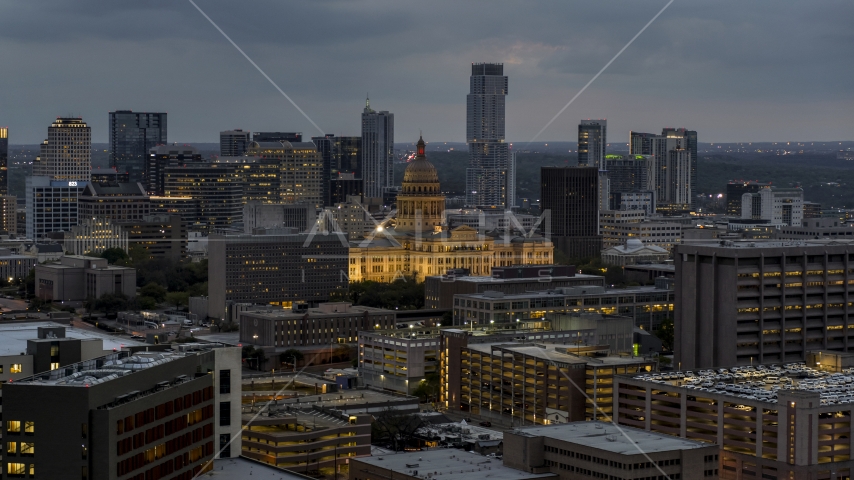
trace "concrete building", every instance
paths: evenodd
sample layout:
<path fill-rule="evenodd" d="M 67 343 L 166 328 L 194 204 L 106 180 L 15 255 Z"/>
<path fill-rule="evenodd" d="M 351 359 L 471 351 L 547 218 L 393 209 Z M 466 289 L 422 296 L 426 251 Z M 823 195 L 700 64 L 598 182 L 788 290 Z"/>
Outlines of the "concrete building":
<path fill-rule="evenodd" d="M 601 168 L 606 166 L 604 161 L 606 156 L 607 136 L 607 121 L 604 119 L 596 120 L 583 120 L 579 123 L 578 130 L 578 165 Z"/>
<path fill-rule="evenodd" d="M 152 216 L 179 216 L 188 229 L 193 228 L 198 230 L 201 225 L 197 225 L 199 206 L 199 200 L 191 197 L 182 197 L 178 196 L 166 197 L 162 197 L 150 196 L 150 212 Z"/>
<path fill-rule="evenodd" d="M 523 233 L 528 233 L 540 226 L 539 221 L 541 217 L 537 217 L 529 214 L 517 214 L 510 210 L 497 211 L 478 209 L 460 209 L 458 210 L 445 210 L 446 220 L 448 226 L 452 228 L 458 226 L 465 225 L 476 229 L 481 233 L 493 231 L 498 231 L 511 230 Z"/>
<path fill-rule="evenodd" d="M 656 287 L 635 287 L 623 289 L 607 289 L 597 286 L 559 287 L 541 291 L 536 291 L 514 294 L 507 294 L 496 291 L 488 291 L 480 293 L 454 295 L 454 324 L 460 326 L 472 323 L 483 325 L 494 323 L 503 324 L 540 319 L 548 319 L 550 314 L 561 313 L 581 314 L 590 313 L 625 316 L 634 320 L 634 325 L 646 328 L 651 331 L 655 330 L 663 319 L 673 315 L 675 293 L 667 281 Z"/>
<path fill-rule="evenodd" d="M 242 200 L 244 204 L 251 202 L 258 202 L 266 204 L 275 203 L 280 203 L 282 171 L 281 162 L 277 158 L 258 155 L 256 150 L 252 150 L 250 145 L 251 154 L 248 153 L 242 156 L 224 157 L 215 158 L 212 163 L 217 166 L 230 166 L 235 167 L 235 171 L 242 190 Z"/>
<path fill-rule="evenodd" d="M 852 347 L 853 335 L 848 334 L 848 314 L 854 306 L 848 298 L 854 281 L 854 245 L 830 240 L 806 241 L 730 241 L 679 245 L 674 252 L 676 271 L 675 334 L 675 361 L 687 369 L 707 368 L 719 365 L 748 365 L 754 363 L 802 361 L 808 351 L 822 349 L 847 351 Z"/>
<path fill-rule="evenodd" d="M 757 193 L 746 193 L 742 195 L 741 219 L 766 220 L 774 225 L 783 226 L 801 226 L 803 219 L 803 190 L 799 188 L 782 188 L 770 186 L 760 188 Z"/>
<path fill-rule="evenodd" d="M 128 174 L 130 183 L 146 182 L 149 150 L 156 146 L 168 143 L 167 126 L 167 113 L 134 112 L 127 110 L 109 112 L 109 143 L 110 165 L 119 172 Z"/>
<path fill-rule="evenodd" d="M 242 447 L 241 456 L 272 465 L 293 472 L 300 472 L 306 474 L 332 467 L 337 472 L 357 457 L 366 457 L 371 455 L 371 428 L 372 416 L 368 414 L 349 415 L 328 409 L 310 410 L 312 409 L 294 410 L 289 409 L 276 415 L 262 416 L 251 414 L 243 414 Z M 305 444 L 310 444 L 311 448 L 307 449 Z"/>
<path fill-rule="evenodd" d="M 351 196 L 364 197 L 364 187 L 362 179 L 354 178 L 354 175 L 349 173 L 339 173 L 330 180 L 328 205 L 334 205 L 347 202 L 347 198 Z"/>
<path fill-rule="evenodd" d="M 242 188 L 236 167 L 228 166 L 189 166 L 185 167 L 167 167 L 163 170 L 165 189 L 164 193 L 166 197 L 189 197 L 196 201 L 195 205 L 197 209 L 192 223 L 188 224 L 188 228 L 211 232 L 218 230 L 234 228 L 242 222 Z"/>
<path fill-rule="evenodd" d="M 770 183 L 763 183 L 752 181 L 731 181 L 727 183 L 726 192 L 726 214 L 738 218 L 742 218 L 742 198 L 745 193 L 758 193 L 760 189 L 770 186 Z"/>
<path fill-rule="evenodd" d="M 549 228 L 551 239 L 557 249 L 567 256 L 574 259 L 597 257 L 602 248 L 602 237 L 599 231 L 599 169 L 595 167 L 541 167 L 541 212 L 549 215 L 550 222 L 547 228 L 547 237 Z"/>
<path fill-rule="evenodd" d="M 557 265 L 532 266 L 508 267 L 493 268 L 491 277 L 471 276 L 465 271 L 453 271 L 441 276 L 430 276 L 425 279 L 425 309 L 453 309 L 455 295 L 470 294 L 494 291 L 506 294 L 522 294 L 526 292 L 549 290 L 564 287 L 587 286 L 605 286 L 604 277 L 576 273 L 575 266 Z"/>
<path fill-rule="evenodd" d="M 124 350 L 26 378 L 4 385 L 3 439 L 6 443 L 4 479 L 22 476 L 52 478 L 154 478 L 158 477 L 189 478 L 211 469 L 211 459 L 228 455 L 218 454 L 220 447 L 236 436 L 230 446 L 236 456 L 240 450 L 240 350 L 236 348 L 218 348 L 189 344 L 174 352 L 129 352 Z"/>
<path fill-rule="evenodd" d="M 635 224 L 644 222 L 649 214 L 644 209 L 638 209 L 634 210 L 607 210 L 599 212 L 599 231 L 603 238 L 603 244 L 604 248 L 609 248 L 614 246 L 615 238 L 619 238 L 624 235 L 623 231 L 626 224 Z M 604 240 L 607 236 L 607 242 Z"/>
<path fill-rule="evenodd" d="M 18 230 L 17 219 L 17 199 L 15 196 L 7 195 L 2 195 L 0 198 L 0 231 L 6 232 L 8 234 L 17 234 Z M 6 173 L 0 173 L 1 178 Z"/>
<path fill-rule="evenodd" d="M 394 185 L 394 114 L 387 111 L 376 111 L 370 108 L 369 98 L 361 116 L 362 150 L 362 176 L 364 183 L 364 196 L 375 198 L 382 197 L 385 189 Z"/>
<path fill-rule="evenodd" d="M 122 222 L 118 223 L 127 235 L 128 248 L 140 247 L 145 250 L 149 259 L 165 259 L 171 262 L 178 262 L 187 256 L 188 233 L 185 222 L 178 215 L 158 215 L 156 216 L 147 216 L 138 221 Z"/>
<path fill-rule="evenodd" d="M 112 167 L 108 168 L 93 167 L 91 174 L 91 183 L 129 183 L 129 173 L 126 172 L 122 173 L 117 172 L 115 168 Z"/>
<path fill-rule="evenodd" d="M 37 177 L 48 177 L 51 181 L 64 182 L 86 182 L 90 181 L 91 165 L 91 128 L 80 118 L 63 118 L 59 117 L 48 127 L 48 139 L 43 142 L 37 161 L 33 163 L 32 176 Z M 80 183 L 81 188 L 84 183 Z"/>
<path fill-rule="evenodd" d="M 107 219 L 119 222 L 126 221 L 137 221 L 150 214 L 150 199 L 141 183 L 89 183 L 83 188 L 78 197 L 78 214 L 80 219 Z"/>
<path fill-rule="evenodd" d="M 781 240 L 802 240 L 825 239 L 834 239 L 839 238 L 845 240 L 849 240 L 854 238 L 854 224 L 844 223 L 837 218 L 805 218 L 802 222 L 801 226 L 782 226 L 777 228 L 775 234 L 775 238 Z"/>
<path fill-rule="evenodd" d="M 233 129 L 235 130 L 223 131 L 220 132 L 220 156 L 240 156 L 244 154 L 248 148 L 251 141 L 250 132 L 239 129 Z"/>
<path fill-rule="evenodd" d="M 56 263 L 35 265 L 35 283 L 36 295 L 43 300 L 58 301 L 81 301 L 91 298 L 99 298 L 106 294 L 122 294 L 129 298 L 135 296 L 136 290 L 136 270 L 132 268 L 109 265 L 106 259 L 74 255 L 65 255 Z"/>
<path fill-rule="evenodd" d="M 188 165 L 202 165 L 202 160 L 201 153 L 194 147 L 187 145 L 159 145 L 153 148 L 148 151 L 148 160 L 144 184 L 148 193 L 153 196 L 164 196 L 166 190 L 164 173 L 167 167 L 179 167 Z"/>
<path fill-rule="evenodd" d="M 63 248 L 73 255 L 99 255 L 108 249 L 117 248 L 128 252 L 128 234 L 120 225 L 108 218 L 84 218 L 80 223 L 64 233 Z"/>
<path fill-rule="evenodd" d="M 30 257 L 34 257 L 38 263 L 42 263 L 56 261 L 63 257 L 65 251 L 62 244 L 56 243 L 32 243 L 28 242 L 23 244 L 21 250 L 21 254 Z"/>
<path fill-rule="evenodd" d="M 601 254 L 602 262 L 607 265 L 623 266 L 641 263 L 663 263 L 670 257 L 670 253 L 667 249 L 654 245 L 646 245 L 640 240 L 635 238 L 631 238 L 626 241 L 625 245 L 621 245 L 604 249 Z"/>
<path fill-rule="evenodd" d="M 851 428 L 852 406 L 849 401 L 839 402 L 838 395 L 849 398 L 854 394 L 849 383 L 838 386 L 833 382 L 835 394 L 819 393 L 819 382 L 834 380 L 828 374 L 799 364 L 789 364 L 787 368 L 765 366 L 731 372 L 727 369 L 701 375 L 681 371 L 682 376 L 628 375 L 615 378 L 614 421 L 620 424 L 681 438 L 706 442 L 720 449 L 718 470 L 722 479 L 842 479 L 850 476 L 854 463 L 851 459 L 852 447 L 848 432 Z M 713 388 L 700 387 L 708 381 L 717 382 Z M 770 380 L 770 384 L 762 385 L 757 382 Z M 781 376 L 787 379 L 779 384 Z"/>
<path fill-rule="evenodd" d="M 25 279 L 33 267 L 40 262 L 38 258 L 34 256 L 13 254 L 11 250 L 4 248 L 0 248 L 0 278 L 10 282 L 18 278 Z"/>
<path fill-rule="evenodd" d="M 306 232 L 314 226 L 317 215 L 315 206 L 307 204 L 267 204 L 256 201 L 246 203 L 243 207 L 243 219 L 244 233 L 251 234 L 255 229 L 280 228 L 293 228 L 297 232 Z"/>
<path fill-rule="evenodd" d="M 686 480 L 718 480 L 718 447 L 701 442 L 675 438 L 670 436 L 628 427 L 617 427 L 609 422 L 574 422 L 566 424 L 530 427 L 524 427 L 506 433 L 504 437 L 504 466 L 532 472 L 545 470 L 559 475 L 562 480 L 585 480 L 589 478 L 666 478 Z"/>
<path fill-rule="evenodd" d="M 445 480 L 469 480 L 473 478 L 488 478 L 492 480 L 556 480 L 560 478 L 557 474 L 538 471 L 534 472 L 520 470 L 503 465 L 496 459 L 461 454 L 461 450 L 451 449 L 433 449 L 425 451 L 400 453 L 392 455 L 375 456 L 352 459 L 348 480 L 392 479 L 397 480 L 423 480 L 427 478 L 439 477 Z"/>
<path fill-rule="evenodd" d="M 259 142 L 255 140 L 246 152 L 247 156 L 270 160 L 274 160 L 278 166 L 278 189 L 271 192 L 278 195 L 277 203 L 296 204 L 306 204 L 318 207 L 323 206 L 323 167 L 322 158 L 315 144 L 311 142 Z"/>
<path fill-rule="evenodd" d="M 469 165 L 466 172 L 466 205 L 474 207 L 487 206 L 508 209 L 515 205 L 507 201 L 515 198 L 515 181 L 513 181 L 509 144 L 505 142 L 505 105 L 508 92 L 508 77 L 503 74 L 503 64 L 481 63 L 473 63 L 471 67 L 470 90 L 466 98 L 466 140 L 469 150 Z"/>
<path fill-rule="evenodd" d="M 330 293 L 347 288 L 348 245 L 335 235 L 290 234 L 286 235 L 229 235 L 211 234 L 208 248 L 210 315 L 215 318 L 224 318 L 226 301 L 274 304 L 289 308 L 296 302 L 315 304 L 329 300 Z"/>
<path fill-rule="evenodd" d="M 320 214 L 317 220 L 318 224 L 318 228 L 325 232 L 341 232 L 350 240 L 362 239 L 370 232 L 374 230 L 376 226 L 368 210 L 367 206 L 363 205 L 359 196 L 348 196 L 345 202 L 339 203 L 333 207 L 326 207 Z"/>
<path fill-rule="evenodd" d="M 363 330 L 384 329 L 393 328 L 395 324 L 395 311 L 363 306 L 355 306 L 346 302 L 321 303 L 315 308 L 284 310 L 280 309 L 266 312 L 243 311 L 239 316 L 241 343 L 265 347 L 296 347 L 351 343 L 356 342 L 359 332 Z"/>
<path fill-rule="evenodd" d="M 603 156 L 602 170 L 607 171 L 609 182 L 610 201 L 607 208 L 611 210 L 628 210 L 628 201 L 624 206 L 622 194 L 627 201 L 630 194 L 638 195 L 645 193 L 654 201 L 654 158 L 650 155 L 617 155 L 612 154 Z M 654 208 L 649 213 L 654 213 Z M 578 157 L 581 158 L 581 152 Z"/>
<path fill-rule="evenodd" d="M 302 132 L 253 132 L 252 139 L 253 142 L 302 142 Z"/>
<path fill-rule="evenodd" d="M 360 331 L 358 335 L 359 348 L 358 357 L 358 365 L 359 373 L 365 385 L 405 394 L 412 394 L 428 375 L 438 375 L 439 365 L 439 350 L 440 346 L 439 329 L 418 327 L 418 329 L 383 329 Z"/>
<path fill-rule="evenodd" d="M 72 227 L 78 224 L 78 196 L 86 185 L 85 181 L 66 181 L 52 180 L 47 176 L 27 176 L 26 181 L 26 237 L 33 240 L 44 239 L 50 232 L 68 231 Z"/>
<path fill-rule="evenodd" d="M 667 217 L 649 221 L 635 222 L 616 224 L 608 226 L 607 230 L 603 230 L 603 245 L 605 249 L 626 245 L 629 240 L 638 240 L 647 246 L 655 245 L 668 251 L 672 250 L 674 246 L 679 244 L 681 240 L 682 224 L 667 221 Z"/>
<path fill-rule="evenodd" d="M 516 425 L 608 419 L 612 413 L 614 397 L 613 385 L 614 375 L 653 370 L 655 361 L 631 356 L 602 356 L 608 350 L 608 346 L 583 346 L 574 344 L 579 338 L 578 332 L 542 332 L 517 343 L 478 343 L 478 338 L 462 330 L 442 330 L 440 362 L 440 401 L 447 410 L 467 412 L 484 417 L 510 418 Z"/>

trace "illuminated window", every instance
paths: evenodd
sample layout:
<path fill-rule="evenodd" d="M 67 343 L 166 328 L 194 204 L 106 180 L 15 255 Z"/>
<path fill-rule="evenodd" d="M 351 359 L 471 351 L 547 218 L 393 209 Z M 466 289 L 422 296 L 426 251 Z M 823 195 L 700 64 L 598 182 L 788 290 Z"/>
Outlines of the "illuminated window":
<path fill-rule="evenodd" d="M 15 442 L 7 442 L 7 449 L 6 447 L 7 454 L 11 455 L 15 455 L 17 452 L 17 443 Z"/>
<path fill-rule="evenodd" d="M 27 434 L 33 434 L 34 432 L 34 422 L 32 421 L 25 421 L 24 424 L 24 432 Z"/>
<path fill-rule="evenodd" d="M 7 474 L 9 475 L 22 476 L 26 474 L 26 465 L 22 463 L 7 463 Z"/>
<path fill-rule="evenodd" d="M 21 422 L 19 421 L 7 421 L 7 432 L 10 433 L 20 433 L 21 431 Z"/>
<path fill-rule="evenodd" d="M 21 455 L 30 456 L 34 455 L 34 443 L 30 442 L 21 442 L 20 449 L 20 451 Z"/>
<path fill-rule="evenodd" d="M 57 362 L 54 362 L 50 363 L 50 370 L 55 370 L 59 368 L 60 368 L 60 364 Z"/>
<path fill-rule="evenodd" d="M 10 373 L 14 374 L 17 373 L 22 373 L 22 364 L 12 364 L 10 367 Z"/>

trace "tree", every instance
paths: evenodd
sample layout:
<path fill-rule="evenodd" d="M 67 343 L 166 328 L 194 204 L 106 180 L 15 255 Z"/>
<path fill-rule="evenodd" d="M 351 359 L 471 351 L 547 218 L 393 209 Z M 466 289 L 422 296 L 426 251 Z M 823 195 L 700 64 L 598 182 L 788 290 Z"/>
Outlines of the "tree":
<path fill-rule="evenodd" d="M 254 369 L 260 370 L 261 366 L 265 363 L 267 359 L 265 351 L 261 348 L 256 348 L 250 345 L 245 345 L 242 350 L 242 358 L 252 367 L 254 363 Z"/>
<path fill-rule="evenodd" d="M 351 351 L 350 347 L 345 344 L 337 344 L 334 348 L 332 353 L 331 360 L 333 363 L 345 361 L 349 359 Z"/>
<path fill-rule="evenodd" d="M 108 314 L 111 313 L 116 313 L 127 308 L 129 300 L 124 294 L 118 294 L 108 293 L 103 295 L 95 301 L 94 306 L 95 310 L 98 310 Z"/>
<path fill-rule="evenodd" d="M 426 424 L 418 415 L 402 413 L 395 409 L 387 408 L 379 413 L 372 425 L 372 443 L 383 442 L 388 442 L 392 450 L 397 451 L 403 450 L 407 446 L 411 444 L 417 430 Z"/>
<path fill-rule="evenodd" d="M 441 327 L 442 326 L 452 326 L 453 324 L 453 313 L 449 311 L 444 313 L 440 322 Z"/>
<path fill-rule="evenodd" d="M 187 304 L 189 299 L 189 295 L 185 292 L 168 292 L 165 298 L 166 302 L 172 305 L 175 305 L 176 309 L 180 309 L 181 306 Z"/>
<path fill-rule="evenodd" d="M 284 351 L 279 356 L 280 363 L 293 363 L 296 369 L 296 363 L 303 361 L 304 357 L 303 353 L 296 349 L 292 348 Z"/>
<path fill-rule="evenodd" d="M 122 261 L 128 260 L 129 258 L 128 254 L 123 250 L 119 248 L 111 248 L 104 250 L 101 255 L 101 258 L 107 259 L 109 264 L 115 264 Z"/>
<path fill-rule="evenodd" d="M 154 282 L 150 282 L 142 287 L 139 292 L 141 296 L 149 297 L 158 303 L 162 303 L 166 299 L 167 291 L 163 286 Z"/>
<path fill-rule="evenodd" d="M 156 308 L 157 302 L 153 298 L 145 296 L 141 296 L 136 299 L 138 308 L 144 310 L 150 310 Z"/>
<path fill-rule="evenodd" d="M 440 380 L 439 375 L 435 373 L 431 373 L 426 375 L 424 379 L 419 384 L 417 388 L 412 393 L 427 402 L 433 400 L 437 397 L 440 388 L 439 381 Z"/>
<path fill-rule="evenodd" d="M 35 270 L 33 267 L 29 272 L 25 280 L 25 284 L 26 288 L 25 291 L 25 295 L 28 299 L 31 296 L 35 295 Z"/>
<path fill-rule="evenodd" d="M 674 342 L 674 323 L 672 318 L 668 317 L 663 319 L 654 333 L 662 342 L 662 348 L 666 351 L 673 352 Z"/>

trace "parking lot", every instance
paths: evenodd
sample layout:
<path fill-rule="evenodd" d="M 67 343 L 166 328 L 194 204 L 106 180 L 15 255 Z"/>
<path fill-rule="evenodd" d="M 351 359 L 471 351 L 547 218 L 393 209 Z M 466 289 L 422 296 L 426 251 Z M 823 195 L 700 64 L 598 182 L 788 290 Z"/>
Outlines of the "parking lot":
<path fill-rule="evenodd" d="M 641 374 L 633 377 L 655 383 L 669 384 L 695 391 L 730 395 L 740 398 L 777 403 L 777 392 L 781 390 L 802 390 L 820 393 L 822 405 L 854 403 L 854 368 L 845 369 L 840 373 L 831 373 L 806 366 L 803 362 L 780 365 L 735 367 L 709 370 Z"/>

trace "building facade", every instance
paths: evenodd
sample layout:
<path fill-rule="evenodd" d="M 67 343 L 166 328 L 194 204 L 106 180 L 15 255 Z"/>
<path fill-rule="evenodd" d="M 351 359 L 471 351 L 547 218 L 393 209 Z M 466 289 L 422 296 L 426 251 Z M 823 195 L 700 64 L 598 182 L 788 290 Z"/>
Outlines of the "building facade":
<path fill-rule="evenodd" d="M 40 264 L 35 267 L 35 293 L 40 299 L 50 301 L 83 301 L 91 298 L 97 299 L 106 294 L 121 294 L 128 298 L 134 297 L 136 293 L 136 269 L 108 264 L 107 259 L 95 257 L 72 255 L 65 255 L 57 263 L 50 263 Z"/>
<path fill-rule="evenodd" d="M 240 156 L 244 154 L 248 148 L 251 142 L 250 132 L 239 129 L 224 131 L 220 131 L 220 156 Z"/>
<path fill-rule="evenodd" d="M 188 237 L 186 223 L 177 215 L 158 215 L 144 217 L 140 220 L 119 222 L 119 224 L 127 236 L 128 248 L 142 248 L 146 253 L 148 259 L 163 259 L 176 263 L 187 257 L 187 251 Z"/>
<path fill-rule="evenodd" d="M 202 161 L 201 155 L 198 150 L 194 147 L 186 145 L 158 145 L 148 151 L 148 160 L 144 185 L 148 193 L 153 196 L 161 196 L 165 195 L 165 168 L 169 167 L 173 167 L 200 165 Z"/>
<path fill-rule="evenodd" d="M 466 204 L 470 206 L 483 206 L 509 208 L 508 198 L 516 196 L 508 193 L 508 189 L 515 189 L 515 184 L 510 184 L 510 159 L 509 146 L 505 141 L 505 98 L 508 93 L 508 77 L 503 74 L 503 64 L 473 63 L 470 81 L 470 91 L 467 97 L 467 118 L 466 139 L 469 149 L 469 166 L 466 172 Z"/>
<path fill-rule="evenodd" d="M 252 137 L 252 142 L 302 142 L 302 133 L 298 132 L 253 132 Z"/>
<path fill-rule="evenodd" d="M 271 160 L 278 164 L 278 192 L 278 202 L 290 204 L 302 203 L 319 207 L 323 205 L 323 167 L 322 158 L 313 142 L 259 142 L 255 141 L 248 150 L 246 155 Z"/>
<path fill-rule="evenodd" d="M 0 229 L 8 234 L 18 234 L 18 218 L 17 199 L 15 196 L 7 195 L 2 195 L 0 198 Z"/>
<path fill-rule="evenodd" d="M 578 130 L 578 166 L 604 167 L 606 152 L 607 141 L 606 137 L 607 129 L 607 121 L 603 119 L 597 120 L 583 120 L 579 123 Z"/>
<path fill-rule="evenodd" d="M 244 233 L 252 233 L 254 229 L 281 228 L 293 228 L 297 234 L 309 230 L 314 226 L 317 216 L 315 206 L 306 204 L 267 204 L 254 201 L 245 204 L 243 208 L 243 217 Z"/>
<path fill-rule="evenodd" d="M 761 188 L 755 193 L 746 193 L 742 195 L 741 219 L 766 220 L 773 225 L 797 227 L 802 225 L 804 216 L 803 207 L 803 191 L 800 187 L 792 188 L 784 188 L 770 186 Z"/>
<path fill-rule="evenodd" d="M 609 201 L 608 210 L 626 210 L 631 209 L 628 203 L 630 193 L 637 195 L 645 193 L 653 197 L 654 205 L 654 172 L 655 159 L 650 155 L 605 155 L 603 160 L 602 169 L 607 171 L 609 182 Z M 623 195 L 627 201 L 627 205 L 623 205 Z M 654 213 L 654 208 L 648 213 Z"/>
<path fill-rule="evenodd" d="M 8 196 L 8 127 L 0 127 L 0 196 Z"/>
<path fill-rule="evenodd" d="M 43 142 L 38 159 L 33 165 L 33 176 L 46 176 L 55 181 L 86 182 L 90 180 L 91 168 L 91 128 L 80 118 L 58 118 L 48 127 L 48 139 Z"/>
<path fill-rule="evenodd" d="M 231 166 L 189 166 L 185 167 L 168 167 L 164 169 L 164 175 L 165 197 L 191 198 L 196 209 L 195 214 L 191 221 L 192 228 L 207 231 L 214 231 L 218 229 L 228 229 L 242 222 L 242 188 L 236 168 Z"/>
<path fill-rule="evenodd" d="M 364 195 L 370 197 L 381 198 L 385 189 L 394 185 L 394 114 L 387 111 L 376 111 L 370 108 L 369 100 L 366 100 L 366 105 L 361 117 L 362 127 L 362 176 L 364 183 Z"/>
<path fill-rule="evenodd" d="M 78 225 L 78 197 L 88 182 L 80 181 L 68 181 L 52 180 L 47 176 L 28 176 L 26 180 L 26 237 L 34 240 L 43 239 L 49 232 L 69 231 L 72 226 Z"/>
<path fill-rule="evenodd" d="M 150 202 L 149 197 L 141 183 L 98 183 L 90 182 L 81 191 L 78 198 L 78 210 L 80 219 L 110 219 L 118 222 L 131 221 L 137 221 L 150 214 Z"/>
<path fill-rule="evenodd" d="M 85 255 L 100 256 L 106 249 L 117 248 L 128 252 L 128 236 L 126 231 L 113 220 L 109 218 L 96 218 L 89 217 L 81 219 L 79 224 L 71 228 L 64 236 L 64 249 L 74 255 Z"/>
<path fill-rule="evenodd" d="M 654 173 L 654 181 L 657 207 L 663 210 L 680 212 L 694 209 L 696 205 L 697 185 L 697 132 L 680 128 L 664 128 L 661 135 L 636 132 L 630 132 L 630 155 L 651 155 L 655 158 Z"/>
<path fill-rule="evenodd" d="M 732 181 L 727 183 L 726 192 L 726 214 L 737 218 L 741 218 L 742 210 L 742 196 L 746 193 L 758 193 L 760 189 L 771 185 L 770 184 L 751 181 Z"/>
<path fill-rule="evenodd" d="M 110 165 L 121 173 L 129 173 L 130 183 L 146 182 L 149 151 L 156 146 L 168 143 L 167 134 L 167 113 L 134 112 L 130 111 L 115 111 L 109 113 L 109 143 Z"/>
<path fill-rule="evenodd" d="M 602 248 L 602 237 L 599 231 L 599 185 L 599 169 L 595 167 L 541 167 L 541 212 L 548 214 L 551 239 L 556 248 L 571 258 L 597 257 Z"/>

